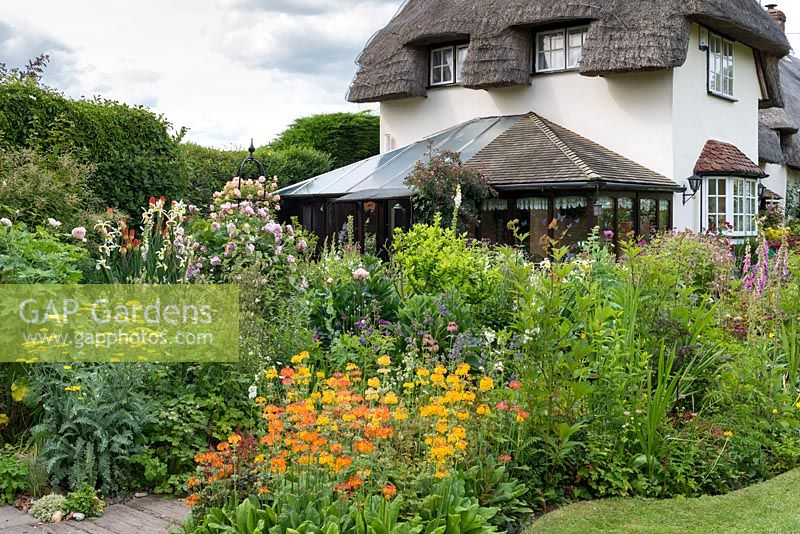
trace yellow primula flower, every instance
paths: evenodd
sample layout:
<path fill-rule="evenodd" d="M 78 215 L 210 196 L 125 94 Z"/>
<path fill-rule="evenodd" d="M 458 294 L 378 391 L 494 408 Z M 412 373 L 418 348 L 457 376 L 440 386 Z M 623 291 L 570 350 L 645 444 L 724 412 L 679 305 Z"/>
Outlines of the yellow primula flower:
<path fill-rule="evenodd" d="M 461 376 L 465 376 L 469 374 L 470 370 L 470 365 L 467 363 L 461 363 L 457 368 L 455 372 L 456 375 Z"/>
<path fill-rule="evenodd" d="M 265 378 L 268 379 L 274 379 L 278 377 L 278 372 L 275 368 L 271 368 L 265 372 Z"/>
<path fill-rule="evenodd" d="M 488 415 L 490 412 L 490 407 L 485 404 L 481 404 L 483 405 L 479 405 L 476 409 L 476 413 L 479 415 Z"/>
<path fill-rule="evenodd" d="M 416 375 L 420 377 L 426 377 L 430 375 L 431 374 L 429 370 L 423 368 L 416 370 Z"/>
<path fill-rule="evenodd" d="M 26 396 L 29 390 L 28 386 L 23 384 L 17 384 L 16 382 L 11 385 L 11 393 L 13 401 L 19 402 L 23 400 Z"/>
<path fill-rule="evenodd" d="M 9 419 L 8 415 L 4 413 L 0 413 L 0 426 L 4 426 L 8 425 L 9 421 Z"/>
<path fill-rule="evenodd" d="M 388 355 L 384 355 L 377 359 L 377 363 L 378 365 L 383 367 L 387 367 L 391 365 L 391 359 Z"/>
<path fill-rule="evenodd" d="M 394 392 L 387 392 L 383 397 L 380 402 L 383 404 L 391 405 L 395 405 L 398 404 L 399 400 L 397 396 Z"/>
<path fill-rule="evenodd" d="M 482 392 L 486 392 L 494 389 L 494 385 L 493 380 L 489 377 L 484 376 L 480 380 L 479 387 Z"/>
<path fill-rule="evenodd" d="M 414 389 L 415 385 L 413 382 L 405 382 L 402 387 L 406 390 L 408 390 L 409 391 Z"/>
<path fill-rule="evenodd" d="M 380 388 L 381 383 L 379 379 L 375 377 L 373 377 L 368 379 L 367 383 L 370 388 L 376 388 L 374 389 Z"/>

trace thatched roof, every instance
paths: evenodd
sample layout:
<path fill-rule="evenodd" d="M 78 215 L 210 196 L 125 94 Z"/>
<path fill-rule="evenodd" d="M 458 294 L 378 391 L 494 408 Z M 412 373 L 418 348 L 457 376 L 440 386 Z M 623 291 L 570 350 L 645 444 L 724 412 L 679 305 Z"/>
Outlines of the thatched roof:
<path fill-rule="evenodd" d="M 761 110 L 759 117 L 759 159 L 768 163 L 787 164 L 794 168 L 800 169 L 800 134 L 797 129 L 800 125 L 800 58 L 788 56 L 780 61 L 780 78 L 784 100 L 784 109 L 777 109 Z"/>
<path fill-rule="evenodd" d="M 687 57 L 691 22 L 700 23 L 758 50 L 770 96 L 764 106 L 780 105 L 780 92 L 777 86 L 777 59 L 787 54 L 790 48 L 786 37 L 769 15 L 755 0 L 520 0 L 408 0 L 391 22 L 372 38 L 358 60 L 359 69 L 348 93 L 348 100 L 355 102 L 370 102 L 427 95 L 428 80 L 426 47 L 431 44 L 469 38 L 470 49 L 463 71 L 463 85 L 476 89 L 531 84 L 533 35 L 529 28 L 564 21 L 588 21 L 590 25 L 579 71 L 586 76 L 675 68 L 683 64 Z"/>

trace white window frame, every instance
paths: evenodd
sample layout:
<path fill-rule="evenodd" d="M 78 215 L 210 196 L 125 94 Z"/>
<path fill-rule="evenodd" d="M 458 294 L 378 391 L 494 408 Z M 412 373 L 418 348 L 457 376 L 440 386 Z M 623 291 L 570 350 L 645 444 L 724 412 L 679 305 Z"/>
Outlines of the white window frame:
<path fill-rule="evenodd" d="M 709 93 L 726 98 L 735 99 L 735 47 L 733 41 L 726 39 L 719 35 L 709 32 L 708 43 L 708 65 L 707 88 Z"/>
<path fill-rule="evenodd" d="M 703 225 L 705 230 L 713 229 L 709 224 L 712 216 L 716 218 L 717 223 L 715 230 L 733 237 L 746 237 L 756 235 L 757 231 L 756 220 L 758 216 L 758 180 L 754 178 L 723 176 L 709 176 L 703 182 L 703 210 L 704 214 Z M 725 193 L 720 195 L 718 186 L 712 196 L 710 185 L 712 181 L 725 184 Z M 719 204 L 713 201 L 723 199 L 725 203 L 725 212 L 716 210 Z M 734 227 L 729 231 L 725 223 L 730 223 Z"/>
<path fill-rule="evenodd" d="M 433 48 L 430 53 L 430 59 L 429 82 L 431 86 L 453 85 L 461 82 L 461 72 L 468 53 L 469 44 L 461 44 L 457 45 L 450 45 Z M 451 79 L 445 80 L 443 74 L 440 82 L 434 82 L 434 72 L 439 68 L 440 74 L 444 73 L 444 67 L 450 67 Z M 436 64 L 434 60 L 436 52 L 441 52 L 444 59 L 444 54 L 449 52 L 451 56 L 451 61 L 446 63 Z"/>
<path fill-rule="evenodd" d="M 578 69 L 580 64 L 580 59 L 576 62 L 572 62 L 570 58 L 570 52 L 577 49 L 581 50 L 580 57 L 584 48 L 589 25 L 582 25 L 537 32 L 535 36 L 534 72 L 541 73 L 557 72 Z M 540 68 L 540 56 L 548 55 L 548 64 L 552 65 L 555 63 L 552 58 L 553 52 L 560 52 L 564 60 L 557 65 L 546 68 Z M 562 44 L 561 48 L 552 48 L 552 40 L 547 44 L 550 46 L 544 46 L 543 38 L 551 39 L 560 36 Z M 581 46 L 570 46 L 569 36 L 580 31 Z"/>

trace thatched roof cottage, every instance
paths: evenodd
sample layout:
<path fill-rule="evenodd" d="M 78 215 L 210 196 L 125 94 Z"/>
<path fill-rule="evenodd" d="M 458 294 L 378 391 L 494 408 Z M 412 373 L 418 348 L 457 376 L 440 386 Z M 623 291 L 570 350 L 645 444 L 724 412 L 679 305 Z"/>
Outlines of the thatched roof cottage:
<path fill-rule="evenodd" d="M 501 196 L 486 204 L 477 237 L 502 241 L 505 220 L 518 219 L 531 234 L 531 253 L 553 218 L 570 241 L 578 241 L 596 224 L 619 235 L 631 232 L 645 237 L 653 231 L 688 228 L 695 230 L 724 229 L 736 238 L 754 233 L 761 180 L 766 177 L 755 162 L 759 161 L 759 111 L 783 107 L 779 63 L 791 48 L 778 22 L 755 0 L 568 0 L 408 0 L 388 25 L 375 34 L 357 60 L 358 70 L 347 95 L 351 102 L 380 102 L 383 154 L 286 189 L 282 193 L 289 209 L 322 234 L 333 235 L 347 213 L 361 221 L 360 230 L 386 238 L 394 225 L 408 224 L 412 216 L 404 179 L 417 160 L 425 158 L 429 147 L 458 150 L 466 163 L 485 172 Z"/>

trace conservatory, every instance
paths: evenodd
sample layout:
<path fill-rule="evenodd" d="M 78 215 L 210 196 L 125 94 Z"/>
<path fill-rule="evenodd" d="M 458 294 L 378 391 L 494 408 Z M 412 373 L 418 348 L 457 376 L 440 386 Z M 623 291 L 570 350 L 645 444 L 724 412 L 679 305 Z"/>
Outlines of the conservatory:
<path fill-rule="evenodd" d="M 515 220 L 520 234 L 528 234 L 526 248 L 533 258 L 547 256 L 541 236 L 557 237 L 563 245 L 573 246 L 584 240 L 594 226 L 607 233 L 617 248 L 620 236 L 648 236 L 655 232 L 672 229 L 673 199 L 681 188 L 673 181 L 534 113 L 522 115 L 480 118 L 453 127 L 405 147 L 381 154 L 280 190 L 283 216 L 297 217 L 307 229 L 314 231 L 323 240 L 343 240 L 349 232 L 369 251 L 380 253 L 388 248 L 394 228 L 406 228 L 414 222 L 412 197 L 414 192 L 404 183 L 418 161 L 426 161 L 434 153 L 446 151 L 459 153 L 466 166 L 483 173 L 498 195 L 483 202 L 480 225 L 470 232 L 477 238 L 495 243 L 509 243 L 513 238 L 507 224 Z M 348 220 L 353 220 L 353 228 L 348 228 Z"/>

